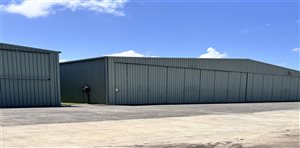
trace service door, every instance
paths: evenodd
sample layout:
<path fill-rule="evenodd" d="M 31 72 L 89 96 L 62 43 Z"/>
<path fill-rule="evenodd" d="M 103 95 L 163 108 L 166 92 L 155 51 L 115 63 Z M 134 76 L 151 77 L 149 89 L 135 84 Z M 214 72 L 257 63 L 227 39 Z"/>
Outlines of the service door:
<path fill-rule="evenodd" d="M 127 64 L 122 64 L 116 63 L 115 66 L 115 91 L 115 98 L 116 104 L 128 104 L 127 97 L 127 74 L 128 76 Z"/>

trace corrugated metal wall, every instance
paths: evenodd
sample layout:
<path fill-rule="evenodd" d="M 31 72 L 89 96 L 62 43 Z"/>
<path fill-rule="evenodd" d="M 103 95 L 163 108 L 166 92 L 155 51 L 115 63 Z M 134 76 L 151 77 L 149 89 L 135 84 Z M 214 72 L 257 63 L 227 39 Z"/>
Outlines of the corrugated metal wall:
<path fill-rule="evenodd" d="M 104 59 L 100 59 L 100 60 L 89 61 L 85 62 L 71 63 L 67 63 L 61 64 L 60 69 L 61 79 L 62 101 L 65 102 L 78 102 L 83 103 L 81 102 L 96 103 L 105 103 L 106 101 L 106 78 L 105 65 L 105 61 Z M 88 96 L 83 93 L 82 93 L 81 89 L 85 84 L 91 88 L 90 96 L 90 100 L 89 101 L 87 97 Z"/>
<path fill-rule="evenodd" d="M 151 104 L 167 103 L 167 94 L 166 96 L 167 88 L 167 68 L 165 67 L 149 66 L 148 73 L 149 78 L 148 93 L 148 103 Z M 150 98 L 152 99 L 149 99 Z"/>
<path fill-rule="evenodd" d="M 221 71 L 223 72 L 216 71 L 215 77 L 215 81 L 214 96 L 214 102 L 219 103 L 223 103 L 227 102 L 227 93 L 228 77 L 229 73 L 227 72 L 225 72 Z"/>
<path fill-rule="evenodd" d="M 119 70 L 115 75 L 115 83 L 117 83 L 113 86 L 116 86 L 113 91 L 113 92 L 117 92 L 116 93 L 115 99 L 116 97 L 115 103 L 118 104 L 127 104 L 129 103 L 126 98 L 127 98 L 128 94 L 127 95 L 128 89 L 128 85 L 127 87 L 128 82 L 127 81 L 128 74 L 127 63 L 126 65 L 122 64 L 116 64 L 115 66 L 115 70 Z"/>
<path fill-rule="evenodd" d="M 291 93 L 289 99 L 289 101 L 296 100 L 297 100 L 297 97 L 300 97 L 300 95 L 298 94 L 297 95 L 297 89 L 299 89 L 300 85 L 299 86 L 297 85 L 300 84 L 300 82 L 298 83 L 298 78 L 296 77 L 291 77 L 291 81 L 290 79 L 291 85 L 291 89 L 290 87 Z M 299 93 L 300 91 L 298 92 Z"/>
<path fill-rule="evenodd" d="M 145 65 L 158 66 L 172 67 L 181 68 L 198 69 L 209 70 L 214 70 L 225 71 L 238 72 L 253 73 L 260 74 L 283 75 L 288 75 L 289 72 L 291 72 L 292 76 L 296 76 L 300 77 L 300 75 L 299 71 L 294 70 L 269 64 L 251 60 L 247 59 L 199 59 L 193 58 L 189 59 L 181 58 L 141 58 L 127 57 L 129 58 L 123 57 L 106 57 L 109 58 L 110 63 L 117 62 L 117 63 Z"/>
<path fill-rule="evenodd" d="M 227 102 L 245 102 L 245 98 L 246 82 L 246 73 L 229 72 L 228 83 L 227 82 L 228 86 Z M 237 91 L 238 90 L 240 91 Z"/>
<path fill-rule="evenodd" d="M 215 82 L 215 71 L 201 70 L 201 74 L 200 87 L 200 103 L 212 103 L 214 102 L 213 97 L 214 99 Z"/>
<path fill-rule="evenodd" d="M 167 90 L 166 94 L 167 98 L 167 103 L 171 104 L 178 103 L 183 103 L 184 101 L 184 96 L 185 84 L 184 86 L 185 80 L 185 71 L 184 69 L 176 68 L 168 68 L 167 71 L 168 71 L 167 76 Z M 147 105 L 147 102 L 143 102 L 146 103 Z M 146 97 L 148 96 L 143 96 Z M 149 99 L 151 99 L 150 97 Z"/>
<path fill-rule="evenodd" d="M 184 103 L 199 103 L 200 101 L 200 87 L 201 71 L 192 69 L 186 69 L 185 72 L 184 89 Z"/>
<path fill-rule="evenodd" d="M 164 64 L 155 63 L 155 60 L 149 60 L 146 62 L 142 62 L 141 59 L 129 58 L 109 58 L 108 75 L 110 76 L 109 81 L 109 104 L 164 104 L 187 103 L 215 103 L 238 102 L 255 102 L 278 101 L 294 101 L 299 100 L 299 82 L 300 78 L 296 76 L 281 75 L 280 70 L 272 69 L 280 73 L 278 74 L 261 73 L 241 72 L 222 70 L 212 70 L 195 67 L 178 67 L 187 61 L 174 60 L 175 63 L 163 63 L 168 66 L 161 66 Z M 207 67 L 217 67 L 209 62 Z M 254 69 L 259 69 L 263 70 L 264 69 L 258 66 Z"/>
<path fill-rule="evenodd" d="M 128 87 L 127 94 L 127 98 L 130 98 L 127 103 L 132 104 L 143 104 L 144 102 L 148 102 L 147 99 L 149 98 L 145 97 L 143 97 L 148 95 L 148 67 L 139 65 L 127 65 L 127 70 L 128 68 L 127 75 L 127 81 Z"/>
<path fill-rule="evenodd" d="M 48 106 L 60 106 L 60 95 L 59 66 L 58 52 L 55 52 L 19 46 L 4 44 L 0 43 L 0 96 L 1 100 L 0 105 L 2 107 L 15 107 Z"/>

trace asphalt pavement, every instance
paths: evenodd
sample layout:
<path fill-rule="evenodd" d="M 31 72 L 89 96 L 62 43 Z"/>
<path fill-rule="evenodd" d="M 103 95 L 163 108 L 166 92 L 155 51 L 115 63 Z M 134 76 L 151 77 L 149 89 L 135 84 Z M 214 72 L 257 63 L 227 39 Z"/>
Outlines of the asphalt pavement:
<path fill-rule="evenodd" d="M 249 113 L 273 111 L 284 110 L 299 109 L 300 105 L 300 102 L 278 102 L 274 103 L 254 103 L 220 104 L 199 104 L 177 105 L 158 105 L 136 106 L 127 106 L 105 105 L 78 104 L 67 107 L 38 108 L 9 108 L 1 109 L 1 116 L 0 120 L 1 126 L 11 126 L 26 125 L 43 124 L 66 123 L 80 122 L 103 121 L 137 119 L 162 118 L 173 117 L 183 117 L 205 115 L 239 114 L 245 114 Z"/>

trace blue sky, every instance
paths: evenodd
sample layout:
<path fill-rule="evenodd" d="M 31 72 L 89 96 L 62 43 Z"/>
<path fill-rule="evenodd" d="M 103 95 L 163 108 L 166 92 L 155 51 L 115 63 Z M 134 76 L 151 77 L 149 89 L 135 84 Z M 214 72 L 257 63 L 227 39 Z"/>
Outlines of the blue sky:
<path fill-rule="evenodd" d="M 17 0 L 13 1 L 2 0 L 1 42 L 46 48 L 61 51 L 61 59 L 68 60 L 96 57 L 113 54 L 118 55 L 144 56 L 179 57 L 248 58 L 300 70 L 299 63 L 300 48 L 299 27 L 300 23 L 299 12 L 299 0 L 266 0 L 260 1 L 216 0 L 154 0 L 108 0 L 104 2 L 100 0 L 63 0 L 51 2 L 43 0 Z"/>

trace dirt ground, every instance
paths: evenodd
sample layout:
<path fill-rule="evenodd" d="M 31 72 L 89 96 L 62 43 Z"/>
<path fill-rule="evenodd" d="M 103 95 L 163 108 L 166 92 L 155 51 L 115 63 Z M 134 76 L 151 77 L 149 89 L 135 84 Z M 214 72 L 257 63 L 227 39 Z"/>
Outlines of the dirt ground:
<path fill-rule="evenodd" d="M 186 111 L 186 115 L 181 115 L 178 117 L 170 116 L 158 117 L 152 116 L 149 118 L 136 118 L 113 120 L 94 120 L 85 122 L 69 120 L 73 122 L 52 122 L 50 121 L 60 114 L 56 112 L 55 116 L 45 116 L 49 123 L 43 123 L 29 122 L 32 117 L 35 121 L 34 112 L 45 109 L 40 108 L 36 109 L 15 109 L 1 110 L 3 116 L 1 116 L 1 147 L 145 147 L 162 148 L 173 147 L 208 148 L 224 148 L 258 147 L 265 148 L 271 147 L 286 148 L 296 148 L 300 147 L 299 125 L 300 111 L 298 102 L 290 103 L 249 104 L 236 104 L 228 105 L 228 108 L 213 104 L 202 106 L 205 108 L 213 108 L 218 106 L 225 110 L 231 107 L 232 112 L 205 114 L 194 114 L 192 115 L 188 112 L 193 112 L 193 109 Z M 149 114 L 153 112 L 150 108 L 154 110 L 158 108 L 170 111 L 181 108 L 193 108 L 195 109 L 202 105 L 175 105 L 173 106 L 131 106 L 127 107 L 121 106 L 106 106 L 106 109 L 113 108 L 126 108 L 129 112 L 135 110 L 138 112 L 142 109 L 144 114 Z M 255 105 L 258 106 L 262 105 L 265 106 L 265 110 L 240 111 L 251 108 L 255 109 Z M 76 108 L 86 110 L 96 106 L 84 105 Z M 18 121 L 14 114 L 22 114 L 22 110 L 24 114 L 22 119 Z M 10 124 L 10 122 L 19 122 L 23 124 Z M 74 110 L 74 108 L 67 108 L 64 110 Z M 42 114 L 39 115 L 42 120 Z M 27 118 L 28 122 L 24 122 Z"/>

